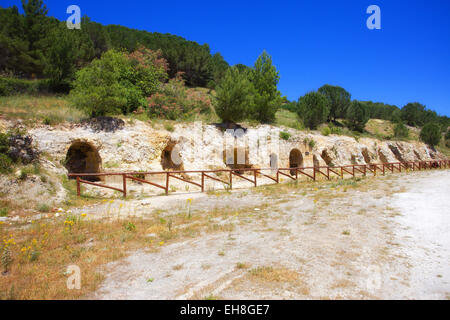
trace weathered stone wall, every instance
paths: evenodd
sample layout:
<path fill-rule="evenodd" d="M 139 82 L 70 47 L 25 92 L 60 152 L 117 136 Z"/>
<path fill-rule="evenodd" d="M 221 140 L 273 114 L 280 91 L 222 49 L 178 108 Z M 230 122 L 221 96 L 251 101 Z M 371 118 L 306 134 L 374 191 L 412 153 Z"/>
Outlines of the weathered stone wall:
<path fill-rule="evenodd" d="M 86 127 L 62 125 L 57 127 L 41 126 L 29 130 L 38 149 L 45 154 L 49 155 L 52 162 L 63 167 L 67 152 L 74 142 L 86 142 L 96 148 L 101 159 L 102 171 L 140 171 L 163 171 L 162 153 L 170 149 L 171 155 L 181 160 L 181 167 L 185 170 L 211 169 L 226 168 L 227 147 L 229 151 L 228 156 L 233 156 L 233 148 L 243 151 L 245 162 L 249 167 L 269 168 L 271 164 L 271 155 L 275 154 L 278 167 L 290 167 L 289 157 L 292 150 L 297 149 L 301 152 L 303 166 L 324 165 L 339 165 L 421 160 L 443 158 L 442 155 L 420 142 L 382 141 L 370 138 L 360 138 L 358 142 L 353 137 L 332 135 L 323 136 L 316 132 L 306 132 L 283 128 L 292 136 L 287 141 L 279 138 L 281 129 L 267 124 L 243 130 L 235 136 L 213 125 L 206 125 L 199 123 L 184 123 L 175 125 L 174 132 L 153 129 L 150 124 L 139 121 L 135 121 L 114 132 L 96 132 Z M 314 140 L 314 146 L 312 149 L 307 142 Z"/>

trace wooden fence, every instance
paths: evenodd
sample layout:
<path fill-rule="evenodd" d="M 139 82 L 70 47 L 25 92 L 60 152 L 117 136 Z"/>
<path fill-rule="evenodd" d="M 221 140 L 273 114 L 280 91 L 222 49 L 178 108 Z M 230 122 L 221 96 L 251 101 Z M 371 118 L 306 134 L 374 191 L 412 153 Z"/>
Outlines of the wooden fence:
<path fill-rule="evenodd" d="M 176 179 L 199 187 L 204 193 L 205 185 L 205 180 L 209 179 L 223 183 L 232 189 L 233 185 L 233 178 L 238 178 L 248 181 L 257 186 L 257 178 L 260 176 L 273 180 L 276 184 L 280 182 L 280 175 L 285 176 L 293 180 L 297 180 L 301 176 L 305 176 L 315 182 L 318 176 L 325 176 L 329 181 L 331 177 L 336 176 L 343 179 L 345 173 L 354 177 L 359 174 L 365 176 L 372 173 L 375 177 L 379 173 L 385 175 L 386 172 L 401 172 L 407 170 L 417 171 L 438 168 L 450 168 L 450 160 L 445 160 L 434 160 L 402 162 L 374 164 L 357 164 L 341 166 L 324 166 L 308 167 L 286 168 L 258 168 L 236 169 L 201 170 L 183 171 L 138 172 L 91 173 L 70 173 L 69 177 L 76 178 L 77 184 L 77 195 L 81 196 L 81 184 L 87 184 L 99 187 L 106 188 L 122 192 L 125 198 L 127 195 L 127 180 L 130 180 L 150 185 L 164 190 L 166 195 L 169 193 L 170 179 Z M 96 182 L 85 180 L 91 177 L 104 177 L 107 176 L 122 176 L 122 188 L 119 188 Z M 165 176 L 165 184 L 160 184 L 143 179 L 147 175 L 153 176 L 160 175 Z M 185 178 L 189 174 L 201 174 L 201 180 L 196 182 Z M 224 179 L 211 174 L 223 173 L 228 178 Z M 246 176 L 242 173 L 250 173 Z"/>

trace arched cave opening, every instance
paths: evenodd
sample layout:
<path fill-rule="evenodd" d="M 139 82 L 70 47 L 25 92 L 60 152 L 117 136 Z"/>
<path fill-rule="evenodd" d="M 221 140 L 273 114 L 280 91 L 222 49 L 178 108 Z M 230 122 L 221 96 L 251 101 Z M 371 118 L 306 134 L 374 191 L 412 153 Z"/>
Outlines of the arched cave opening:
<path fill-rule="evenodd" d="M 99 173 L 101 170 L 101 158 L 96 147 L 94 147 L 91 143 L 78 141 L 72 144 L 69 148 L 67 153 L 65 162 L 65 166 L 69 173 Z M 83 176 L 82 179 L 90 181 L 98 181 L 101 179 L 99 177 L 91 176 Z M 75 179 L 75 176 L 70 178 Z"/>

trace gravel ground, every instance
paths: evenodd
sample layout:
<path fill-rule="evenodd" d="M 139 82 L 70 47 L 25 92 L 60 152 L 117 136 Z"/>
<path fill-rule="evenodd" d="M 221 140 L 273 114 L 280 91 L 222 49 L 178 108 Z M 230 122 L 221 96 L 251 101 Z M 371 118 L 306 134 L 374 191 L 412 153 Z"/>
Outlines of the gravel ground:
<path fill-rule="evenodd" d="M 236 214 L 215 222 L 234 226 L 228 232 L 206 232 L 197 237 L 174 241 L 154 252 L 142 250 L 132 253 L 125 259 L 108 265 L 105 270 L 106 279 L 96 293 L 86 298 L 99 299 L 202 299 L 206 298 L 245 299 L 450 299 L 450 213 L 448 202 L 450 191 L 450 171 L 439 170 L 397 174 L 384 177 L 368 178 L 353 184 L 349 181 L 342 183 L 300 184 L 296 187 L 281 189 L 257 189 L 239 190 L 230 194 L 214 195 L 200 194 L 150 198 L 149 206 L 174 214 L 182 210 L 187 198 L 193 198 L 192 207 L 194 212 L 203 212 L 234 209 Z M 128 201 L 127 206 L 134 208 L 144 205 L 137 201 Z"/>

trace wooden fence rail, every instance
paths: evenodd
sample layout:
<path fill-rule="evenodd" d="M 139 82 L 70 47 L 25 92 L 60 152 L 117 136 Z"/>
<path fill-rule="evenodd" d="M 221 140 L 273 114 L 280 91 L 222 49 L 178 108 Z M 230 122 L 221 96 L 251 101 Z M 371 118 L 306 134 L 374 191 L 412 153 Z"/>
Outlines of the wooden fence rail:
<path fill-rule="evenodd" d="M 148 184 L 164 190 L 166 195 L 169 195 L 170 177 L 196 186 L 204 192 L 206 178 L 223 183 L 232 189 L 233 185 L 233 176 L 248 181 L 257 187 L 257 179 L 258 175 L 271 179 L 276 183 L 280 182 L 280 175 L 286 176 L 293 180 L 298 180 L 299 176 L 305 176 L 311 180 L 316 181 L 318 173 L 329 180 L 331 179 L 330 172 L 343 179 L 345 173 L 355 177 L 358 173 L 364 176 L 370 173 L 376 176 L 378 171 L 384 176 L 387 169 L 394 173 L 394 171 L 402 172 L 402 169 L 417 171 L 436 168 L 450 168 L 450 159 L 445 160 L 434 160 L 371 164 L 332 166 L 299 167 L 295 168 L 258 168 L 236 169 L 201 170 L 181 171 L 135 172 L 89 173 L 70 173 L 68 176 L 76 179 L 77 185 L 77 195 L 81 196 L 81 184 L 87 184 L 99 187 L 106 188 L 122 192 L 125 198 L 127 195 L 127 180 L 130 180 Z M 115 187 L 87 180 L 91 177 L 104 177 L 107 176 L 122 176 L 122 189 Z M 165 185 L 155 183 L 145 179 L 145 175 L 165 175 Z M 188 177 L 189 174 L 201 174 L 201 182 L 191 181 Z M 222 173 L 229 176 L 228 181 L 221 179 L 210 174 Z M 247 172 L 252 173 L 252 178 L 243 175 Z M 262 171 L 276 173 L 275 178 L 268 173 Z"/>

